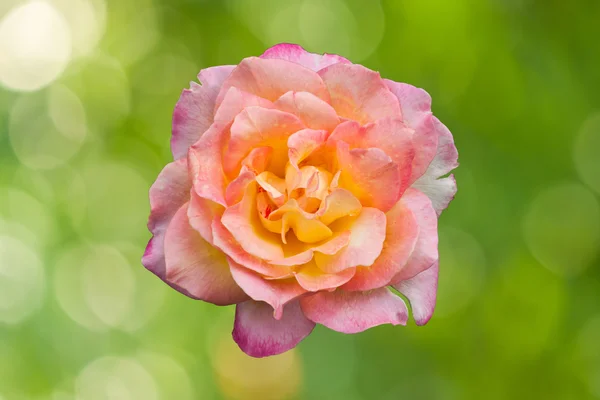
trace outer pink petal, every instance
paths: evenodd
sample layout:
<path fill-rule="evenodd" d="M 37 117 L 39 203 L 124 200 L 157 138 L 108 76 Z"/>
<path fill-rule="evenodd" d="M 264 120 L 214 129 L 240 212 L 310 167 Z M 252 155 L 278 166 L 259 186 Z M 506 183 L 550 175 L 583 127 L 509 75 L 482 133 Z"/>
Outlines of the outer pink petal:
<path fill-rule="evenodd" d="M 363 149 L 359 148 L 350 150 L 346 142 L 337 142 L 337 151 L 338 166 L 341 171 L 339 185 L 353 193 L 361 202 L 363 206 L 378 208 L 384 212 L 390 210 L 398 201 L 404 190 L 402 172 L 399 167 L 383 150 L 376 148 Z"/>
<path fill-rule="evenodd" d="M 456 183 L 453 176 L 438 179 L 458 166 L 458 154 L 451 134 L 444 124 L 434 117 L 434 124 L 438 137 L 437 153 L 424 175 L 415 182 L 413 186 L 429 196 L 438 215 L 445 209 L 453 198 L 456 192 Z"/>
<path fill-rule="evenodd" d="M 409 259 L 405 265 L 392 280 L 393 283 L 410 278 L 427 269 L 438 260 L 438 232 L 437 227 L 438 219 L 431 202 L 429 198 L 418 190 L 411 188 L 405 194 L 402 199 L 403 204 L 411 210 L 419 227 L 419 235 L 413 251 Z"/>
<path fill-rule="evenodd" d="M 188 204 L 186 202 L 177 212 L 170 223 L 165 236 L 166 281 L 190 297 L 203 300 L 218 305 L 235 304 L 246 300 L 247 296 L 232 278 L 226 258 L 221 251 L 213 247 L 203 240 L 198 233 L 188 224 L 187 211 Z"/>
<path fill-rule="evenodd" d="M 269 100 L 274 101 L 289 91 L 296 91 L 309 92 L 328 102 L 329 94 L 325 85 L 316 72 L 295 63 L 279 59 L 265 59 L 250 57 L 241 61 L 224 83 L 216 101 L 217 106 L 221 104 L 227 90 L 231 87 L 236 87 L 244 91 Z"/>
<path fill-rule="evenodd" d="M 248 301 L 237 305 L 233 334 L 233 338 L 243 352 L 253 357 L 264 357 L 282 353 L 293 348 L 313 331 L 315 324 L 304 316 L 298 302 L 293 302 L 287 305 L 281 319 L 277 320 L 273 318 L 272 309 L 268 304 L 262 302 Z"/>
<path fill-rule="evenodd" d="M 190 88 L 183 91 L 173 113 L 171 147 L 174 158 L 178 159 L 186 156 L 188 148 L 199 139 L 202 134 L 208 129 L 213 122 L 213 119 L 216 99 L 223 83 L 236 66 L 218 66 L 204 69 L 197 75 L 202 85 L 192 82 Z"/>
<path fill-rule="evenodd" d="M 405 83 L 401 83 L 386 79 L 383 80 L 390 90 L 399 100 L 404 120 L 412 127 L 418 125 L 422 119 L 431 113 L 431 98 L 428 93 L 424 90 Z"/>
<path fill-rule="evenodd" d="M 346 284 L 342 288 L 349 291 L 364 291 L 379 288 L 389 285 L 392 279 L 404 268 L 410 257 L 417 242 L 419 231 L 419 225 L 412 212 L 409 203 L 410 196 L 403 198 L 386 214 L 387 222 L 386 237 L 381 254 L 373 264 L 369 267 L 358 267 L 355 276 Z"/>
<path fill-rule="evenodd" d="M 335 110 L 328 103 L 312 94 L 307 92 L 288 92 L 275 101 L 275 107 L 283 111 L 291 113 L 298 116 L 304 123 L 308 127 L 312 129 L 332 131 L 340 121 Z"/>
<path fill-rule="evenodd" d="M 286 43 L 281 43 L 266 50 L 260 58 L 267 58 L 282 59 L 299 64 L 314 71 L 318 71 L 330 65 L 341 63 L 352 63 L 345 58 L 338 55 L 326 53 L 322 55 L 308 52 L 298 45 Z"/>
<path fill-rule="evenodd" d="M 229 127 L 215 123 L 209 129 L 189 150 L 188 155 L 189 170 L 192 177 L 193 188 L 199 196 L 212 201 L 226 207 L 225 194 L 227 181 L 223 171 L 223 166 L 221 156 L 228 135 Z"/>
<path fill-rule="evenodd" d="M 331 97 L 331 104 L 339 116 L 355 120 L 363 124 L 387 117 L 402 117 L 401 109 L 397 98 L 391 93 L 378 73 L 356 64 L 344 64 L 338 63 L 321 70 L 319 74 L 327 86 Z"/>
<path fill-rule="evenodd" d="M 310 262 L 299 269 L 295 274 L 295 276 L 299 284 L 305 289 L 312 292 L 337 288 L 346 283 L 353 277 L 356 270 L 355 268 L 349 268 L 334 274 L 325 273 L 318 268 L 314 262 Z"/>
<path fill-rule="evenodd" d="M 357 333 L 381 324 L 405 325 L 408 318 L 408 311 L 402 299 L 394 294 L 388 288 L 382 288 L 367 292 L 346 292 L 340 289 L 333 292 L 319 292 L 301 299 L 300 303 L 304 314 L 311 320 L 341 333 Z"/>
<path fill-rule="evenodd" d="M 399 83 L 389 80 L 385 80 L 386 85 L 396 96 L 400 103 L 404 119 L 408 125 L 415 131 L 414 140 L 417 151 L 413 164 L 410 182 L 411 184 L 424 174 L 436 154 L 438 142 L 438 134 L 435 129 L 434 118 L 431 112 L 431 98 L 427 92 L 422 89 L 403 83 Z"/>
<path fill-rule="evenodd" d="M 333 255 L 328 255 L 316 252 L 313 257 L 320 269 L 328 273 L 336 273 L 345 269 L 360 266 L 368 266 L 372 265 L 380 254 L 382 250 L 386 232 L 386 218 L 383 212 L 375 208 L 363 207 L 358 217 L 350 217 L 337 221 L 332 225 L 338 225 L 332 230 L 339 231 L 350 231 L 351 233 L 348 245 L 337 253 Z"/>
<path fill-rule="evenodd" d="M 436 302 L 439 268 L 438 261 L 428 269 L 410 279 L 402 281 L 393 286 L 409 299 L 414 319 L 417 325 L 425 325 L 430 319 L 434 311 Z"/>
<path fill-rule="evenodd" d="M 288 137 L 293 133 L 306 127 L 299 118 L 292 114 L 277 110 L 258 107 L 247 107 L 241 113 L 237 115 L 231 127 L 231 135 L 227 151 L 224 155 L 223 160 L 224 169 L 227 174 L 233 173 L 239 166 L 241 162 L 250 152 L 254 148 L 275 143 L 285 146 Z M 278 162 L 281 156 L 287 156 L 287 150 L 284 155 L 279 152 L 274 152 L 271 164 Z"/>
<path fill-rule="evenodd" d="M 164 235 L 171 220 L 179 208 L 189 200 L 191 183 L 188 174 L 187 163 L 186 159 L 181 159 L 169 164 L 163 169 L 150 189 L 149 194 L 151 211 L 148 224 L 149 229 L 153 235 L 147 246 L 146 250 L 142 259 L 142 264 L 148 269 L 162 279 L 165 279 L 164 242 Z"/>
<path fill-rule="evenodd" d="M 256 273 L 238 264 L 230 258 L 228 259 L 233 277 L 239 286 L 253 299 L 257 301 L 263 301 L 271 305 L 274 318 L 281 319 L 284 306 L 289 302 L 307 292 L 307 291 L 300 286 L 294 278 L 277 280 L 267 280 Z"/>

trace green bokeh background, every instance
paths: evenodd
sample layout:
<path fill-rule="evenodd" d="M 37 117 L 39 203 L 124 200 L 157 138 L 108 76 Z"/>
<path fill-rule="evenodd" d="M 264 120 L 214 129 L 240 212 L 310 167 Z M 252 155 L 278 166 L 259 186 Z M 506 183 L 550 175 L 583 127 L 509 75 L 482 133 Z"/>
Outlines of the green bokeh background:
<path fill-rule="evenodd" d="M 591 0 L 560 1 L 518 0 L 214 0 L 46 0 L 66 18 L 75 50 L 63 72 L 47 86 L 28 92 L 12 89 L 0 79 L 0 400 L 135 399 L 426 399 L 600 399 L 600 102 L 600 2 Z M 180 94 L 201 68 L 238 62 L 280 42 L 296 42 L 311 51 L 338 53 L 394 79 L 422 87 L 432 95 L 434 113 L 452 130 L 459 152 L 458 195 L 440 218 L 440 275 L 438 308 L 426 327 L 377 327 L 357 335 L 344 335 L 319 327 L 293 351 L 279 357 L 254 361 L 237 351 L 230 338 L 233 311 L 189 299 L 167 287 L 139 264 L 149 234 L 145 226 L 149 208 L 146 192 L 161 168 L 171 160 L 169 141 L 172 109 Z M 21 2 L 2 0 L 0 20 Z M 0 68 L 11 60 L 0 52 Z M 26 40 L 16 34 L 9 41 Z"/>

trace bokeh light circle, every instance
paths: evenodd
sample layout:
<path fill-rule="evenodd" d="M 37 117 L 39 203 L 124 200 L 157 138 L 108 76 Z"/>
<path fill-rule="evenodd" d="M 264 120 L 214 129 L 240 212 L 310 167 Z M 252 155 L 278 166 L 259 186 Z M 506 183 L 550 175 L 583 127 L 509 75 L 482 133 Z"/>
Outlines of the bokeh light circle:
<path fill-rule="evenodd" d="M 574 147 L 574 160 L 576 168 L 582 180 L 599 195 L 600 193 L 600 157 L 597 155 L 600 148 L 600 112 L 591 116 L 585 121 L 576 139 Z"/>
<path fill-rule="evenodd" d="M 525 241 L 536 259 L 542 264 L 554 272 L 563 275 L 577 275 L 586 269 L 595 259 L 600 249 L 600 206 L 597 199 L 588 189 L 577 183 L 562 183 L 547 188 L 539 193 L 533 200 L 523 220 L 523 233 Z"/>
<path fill-rule="evenodd" d="M 56 229 L 55 222 L 47 206 L 39 200 L 28 193 L 20 189 L 12 187 L 0 187 L 0 206 L 0 210 L 7 220 L 7 222 L 14 222 L 23 227 L 27 233 L 22 236 L 17 236 L 21 240 L 28 238 L 25 243 L 33 247 L 37 250 L 41 250 L 45 245 L 52 241 Z M 0 226 L 0 231 L 5 227 Z"/>
<path fill-rule="evenodd" d="M 124 400 L 159 400 L 156 383 L 152 376 L 139 362 L 131 358 L 108 356 L 94 360 L 83 369 L 76 379 L 76 400 L 111 400 L 115 399 Z"/>
<path fill-rule="evenodd" d="M 72 44 L 73 56 L 77 57 L 88 55 L 93 51 L 104 34 L 107 14 L 107 7 L 104 0 L 50 0 L 63 15 L 69 26 L 72 33 Z"/>
<path fill-rule="evenodd" d="M 35 250 L 16 238 L 0 234 L 0 322 L 11 324 L 18 324 L 28 317 L 41 306 L 43 300 L 45 287 L 44 276 L 44 271 L 41 259 Z"/>
<path fill-rule="evenodd" d="M 65 250 L 59 255 L 56 261 L 54 277 L 54 290 L 59 304 L 65 313 L 78 324 L 94 331 L 102 331 L 108 328 L 117 328 L 124 324 L 134 311 L 134 299 L 136 287 L 136 282 L 130 265 L 125 257 L 115 248 L 104 245 L 79 245 Z"/>
<path fill-rule="evenodd" d="M 65 87 L 57 85 L 44 92 L 24 95 L 16 101 L 10 112 L 9 127 L 9 137 L 12 148 L 21 163 L 32 169 L 52 169 L 65 163 L 79 151 L 85 139 L 87 131 L 85 111 L 81 102 L 77 96 Z"/>
<path fill-rule="evenodd" d="M 51 4 L 45 1 L 34 0 L 17 6 L 8 12 L 0 24 L 0 84 L 15 91 L 32 91 L 37 90 L 51 83 L 63 72 L 71 56 L 71 33 L 68 25 L 63 15 Z"/>

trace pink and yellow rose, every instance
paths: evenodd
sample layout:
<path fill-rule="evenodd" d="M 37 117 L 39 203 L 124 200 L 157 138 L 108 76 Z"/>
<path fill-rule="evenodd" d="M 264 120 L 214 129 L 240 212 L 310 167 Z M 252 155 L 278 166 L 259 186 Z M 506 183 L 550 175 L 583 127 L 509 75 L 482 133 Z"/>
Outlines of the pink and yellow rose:
<path fill-rule="evenodd" d="M 175 161 L 165 167 L 150 190 L 151 213 L 148 227 L 153 235 L 144 254 L 143 265 L 172 287 L 190 297 L 219 305 L 236 304 L 233 337 L 243 351 L 256 358 L 280 353 L 296 346 L 318 323 L 341 333 L 356 333 L 380 324 L 407 324 L 408 311 L 404 301 L 389 288 L 395 288 L 410 301 L 416 323 L 421 326 L 429 320 L 435 307 L 438 272 L 438 246 L 437 219 L 456 193 L 454 176 L 443 177 L 457 166 L 457 153 L 451 133 L 431 112 L 431 99 L 424 90 L 381 78 L 379 74 L 337 55 L 308 53 L 298 45 L 281 44 L 268 49 L 262 56 L 243 59 L 237 66 L 219 66 L 202 70 L 198 77 L 201 83 L 184 90 L 174 112 L 171 146 Z"/>

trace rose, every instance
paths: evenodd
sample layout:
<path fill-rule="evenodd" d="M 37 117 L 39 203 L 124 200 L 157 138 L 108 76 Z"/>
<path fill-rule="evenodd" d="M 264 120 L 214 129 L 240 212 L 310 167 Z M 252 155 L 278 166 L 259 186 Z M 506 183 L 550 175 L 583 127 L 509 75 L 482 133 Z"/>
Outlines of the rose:
<path fill-rule="evenodd" d="M 233 336 L 242 350 L 252 356 L 261 357 L 281 353 L 297 345 L 319 323 L 339 332 L 356 333 L 380 324 L 407 324 L 408 314 L 405 302 L 388 288 L 395 288 L 409 299 L 418 326 L 429 321 L 435 305 L 438 273 L 437 218 L 457 192 L 453 176 L 442 177 L 457 166 L 457 154 L 450 131 L 430 113 L 431 98 L 425 91 L 406 84 L 381 79 L 379 74 L 336 55 L 308 53 L 298 45 L 281 44 L 267 50 L 260 58 L 245 58 L 238 66 L 219 66 L 200 71 L 201 86 L 193 82 L 190 89 L 184 90 L 174 110 L 171 146 L 175 161 L 165 167 L 150 190 L 151 213 L 148 227 L 153 234 L 143 258 L 143 264 L 172 287 L 193 298 L 220 305 L 237 304 Z"/>

